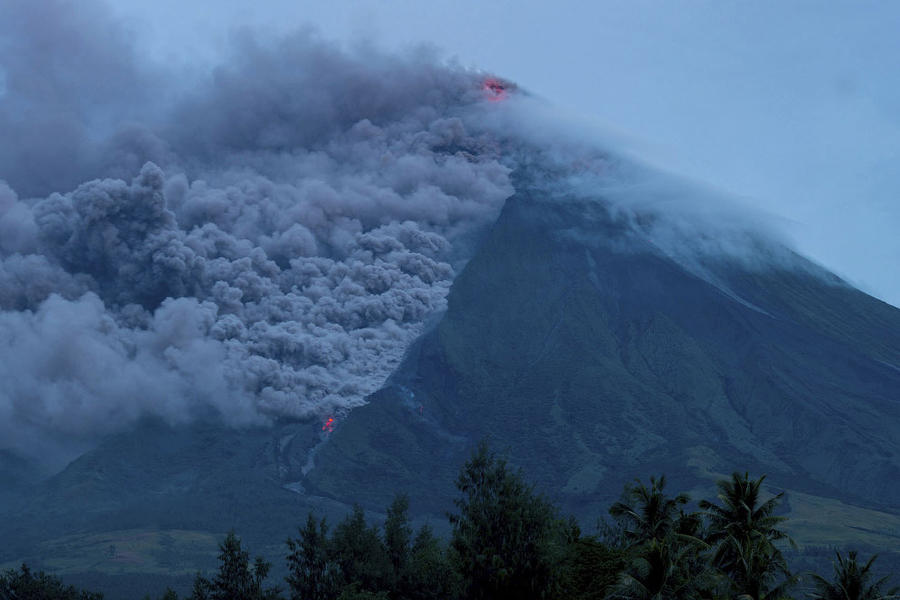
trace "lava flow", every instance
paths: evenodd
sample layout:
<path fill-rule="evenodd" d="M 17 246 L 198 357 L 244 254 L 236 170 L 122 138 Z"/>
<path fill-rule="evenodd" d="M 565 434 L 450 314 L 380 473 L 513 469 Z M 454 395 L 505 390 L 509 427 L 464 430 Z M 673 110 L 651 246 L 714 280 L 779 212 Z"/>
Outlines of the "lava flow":
<path fill-rule="evenodd" d="M 507 99 L 510 86 L 511 85 L 495 77 L 488 77 L 484 82 L 482 88 L 487 93 L 487 100 L 495 102 Z"/>

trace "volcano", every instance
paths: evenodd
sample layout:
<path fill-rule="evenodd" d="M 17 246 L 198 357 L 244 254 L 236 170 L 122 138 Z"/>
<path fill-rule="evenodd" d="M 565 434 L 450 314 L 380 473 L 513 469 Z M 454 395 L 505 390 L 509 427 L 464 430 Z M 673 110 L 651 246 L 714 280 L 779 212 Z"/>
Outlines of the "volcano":
<path fill-rule="evenodd" d="M 456 470 L 478 439 L 489 439 L 545 491 L 582 518 L 599 517 L 627 480 L 663 472 L 688 488 L 735 469 L 768 474 L 772 485 L 895 513 L 900 509 L 900 310 L 862 293 L 800 257 L 756 266 L 721 258 L 707 262 L 703 271 L 660 253 L 651 241 L 636 242 L 601 197 L 566 202 L 547 190 L 519 185 L 477 255 L 453 283 L 446 315 L 415 346 L 388 385 L 350 415 L 318 455 L 308 480 L 323 495 L 384 506 L 394 491 L 411 491 L 415 503 L 437 510 L 447 507 Z"/>
<path fill-rule="evenodd" d="M 415 518 L 440 526 L 453 501 L 455 475 L 474 447 L 485 439 L 566 512 L 590 528 L 630 480 L 665 473 L 672 486 L 706 496 L 716 480 L 736 470 L 768 475 L 769 492 L 784 490 L 793 535 L 804 545 L 891 549 L 900 527 L 900 310 L 867 295 L 798 254 L 759 218 L 719 197 L 645 168 L 511 82 L 418 53 L 386 55 L 364 46 L 346 51 L 308 32 L 274 39 L 240 38 L 212 77 L 194 83 L 136 60 L 110 66 L 108 56 L 134 56 L 125 36 L 108 36 L 106 23 L 73 15 L 46 24 L 90 23 L 95 29 L 38 36 L 1 27 L 17 41 L 2 58 L 9 74 L 44 73 L 48 52 L 60 63 L 40 86 L 10 75 L 0 103 L 0 158 L 0 494 L 0 568 L 22 561 L 66 575 L 186 577 L 215 562 L 216 540 L 230 529 L 282 566 L 284 540 L 311 510 L 335 522 L 355 503 L 376 514 L 398 493 L 408 493 Z M 12 3 L 25 22 L 45 23 L 36 3 Z"/>
<path fill-rule="evenodd" d="M 58 474 L 6 499 L 9 516 L 3 519 L 7 558 L 65 556 L 137 534 L 174 536 L 181 546 L 195 548 L 191 565 L 211 562 L 216 534 L 234 527 L 260 546 L 279 539 L 310 510 L 338 519 L 356 502 L 377 514 L 399 491 L 410 495 L 413 514 L 436 521 L 452 506 L 455 474 L 478 442 L 485 439 L 510 459 L 535 486 L 584 523 L 596 522 L 628 481 L 664 472 L 676 487 L 706 494 L 716 479 L 734 470 L 768 474 L 770 490 L 787 490 L 786 503 L 800 543 L 817 545 L 852 543 L 890 549 L 892 528 L 900 524 L 900 310 L 860 292 L 822 268 L 777 245 L 747 257 L 707 256 L 688 261 L 662 249 L 652 236 L 636 235 L 635 224 L 602 196 L 569 195 L 565 187 L 533 184 L 521 176 L 514 193 L 451 288 L 446 312 L 409 349 L 399 367 L 366 404 L 338 418 L 278 421 L 274 426 L 238 429 L 208 424 L 177 427 L 146 420 L 134 431 L 113 435 Z M 183 538 L 203 532 L 206 546 Z M 153 563 L 156 575 L 167 573 L 165 565 Z"/>

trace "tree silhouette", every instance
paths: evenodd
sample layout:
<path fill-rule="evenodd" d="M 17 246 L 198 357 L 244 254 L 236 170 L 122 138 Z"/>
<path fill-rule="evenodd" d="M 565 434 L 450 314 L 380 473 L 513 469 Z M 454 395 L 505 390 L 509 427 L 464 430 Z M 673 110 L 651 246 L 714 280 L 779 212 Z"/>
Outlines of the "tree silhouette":
<path fill-rule="evenodd" d="M 757 600 L 780 597 L 798 578 L 790 573 L 783 555 L 775 543 L 783 541 L 794 545 L 793 540 L 779 527 L 786 517 L 773 514 L 783 496 L 783 492 L 766 501 L 761 503 L 761 488 L 765 476 L 752 481 L 747 473 L 741 474 L 734 472 L 730 479 L 717 481 L 719 505 L 703 499 L 699 504 L 708 519 L 709 532 L 708 542 L 716 547 L 711 563 L 730 578 L 734 594 Z"/>
<path fill-rule="evenodd" d="M 447 557 L 444 545 L 434 534 L 430 526 L 424 524 L 417 533 L 412 543 L 408 572 L 408 580 L 406 592 L 406 597 L 410 600 L 444 600 L 457 597 L 459 585 L 458 578 Z"/>
<path fill-rule="evenodd" d="M 665 492 L 666 477 L 657 478 L 651 477 L 649 487 L 638 481 L 626 487 L 621 500 L 613 504 L 609 511 L 620 527 L 625 545 L 626 564 L 619 582 L 613 593 L 613 597 L 642 599 L 649 598 L 677 599 L 698 597 L 699 593 L 716 587 L 702 554 L 709 546 L 700 539 L 701 520 L 697 514 L 685 512 L 684 507 L 690 500 L 684 493 L 669 497 Z"/>
<path fill-rule="evenodd" d="M 684 562 L 686 554 L 692 550 L 689 546 L 680 546 L 670 543 L 666 540 L 658 540 L 652 538 L 639 546 L 623 572 L 619 583 L 610 595 L 610 599 L 647 600 L 667 600 L 676 598 L 689 597 L 691 581 L 683 575 L 681 566 Z"/>
<path fill-rule="evenodd" d="M 63 584 L 61 580 L 42 571 L 34 572 L 24 563 L 19 569 L 12 569 L 0 574 L 0 599 L 9 600 L 102 600 L 102 594 L 83 591 L 79 590 L 72 586 Z"/>
<path fill-rule="evenodd" d="M 261 557 L 257 557 L 251 567 L 249 553 L 243 550 L 239 539 L 232 530 L 219 546 L 219 567 L 214 578 L 210 580 L 198 575 L 195 580 L 191 599 L 199 600 L 273 600 L 279 597 L 277 587 L 264 588 L 263 584 L 268 575 L 271 565 Z"/>
<path fill-rule="evenodd" d="M 451 544 L 455 559 L 454 564 L 463 582 L 465 598 L 473 600 L 525 600 L 554 597 L 556 568 L 561 560 L 568 531 L 566 524 L 557 517 L 556 508 L 534 492 L 533 488 L 525 483 L 519 473 L 510 469 L 505 461 L 489 451 L 486 443 L 481 443 L 475 453 L 463 467 L 457 479 L 457 486 L 462 495 L 455 503 L 460 513 L 449 516 L 453 529 Z"/>
<path fill-rule="evenodd" d="M 392 567 L 391 588 L 402 591 L 406 587 L 407 571 L 410 553 L 410 542 L 413 531 L 409 525 L 408 515 L 409 501 L 406 495 L 398 494 L 387 511 L 387 517 L 384 527 L 384 544 Z"/>
<path fill-rule="evenodd" d="M 363 509 L 357 504 L 351 514 L 335 527 L 331 540 L 330 549 L 336 562 L 339 566 L 342 580 L 344 586 L 356 584 L 360 591 L 376 592 L 388 588 L 392 567 L 377 527 L 369 527 L 366 522 Z"/>
<path fill-rule="evenodd" d="M 311 512 L 307 518 L 305 527 L 301 528 L 297 539 L 288 538 L 287 543 L 289 553 L 287 558 L 289 573 L 287 580 L 292 600 L 332 600 L 337 597 L 339 590 L 340 572 L 338 563 L 329 556 L 328 528 L 324 518 L 317 522 Z"/>
<path fill-rule="evenodd" d="M 666 481 L 664 475 L 657 478 L 651 476 L 649 488 L 637 480 L 634 485 L 626 486 L 623 499 L 613 504 L 609 510 L 610 514 L 621 523 L 626 544 L 631 545 L 642 543 L 651 540 L 663 540 L 674 530 L 679 511 L 690 500 L 686 494 L 679 494 L 673 497 L 666 496 L 664 490 Z"/>
<path fill-rule="evenodd" d="M 816 592 L 810 596 L 814 600 L 886 600 L 894 598 L 900 598 L 900 587 L 882 591 L 883 586 L 887 583 L 888 575 L 873 582 L 872 566 L 878 555 L 873 555 L 863 566 L 859 563 L 857 551 L 850 551 L 847 557 L 842 556 L 840 552 L 836 552 L 833 580 L 829 581 L 818 575 L 813 575 L 816 585 Z"/>

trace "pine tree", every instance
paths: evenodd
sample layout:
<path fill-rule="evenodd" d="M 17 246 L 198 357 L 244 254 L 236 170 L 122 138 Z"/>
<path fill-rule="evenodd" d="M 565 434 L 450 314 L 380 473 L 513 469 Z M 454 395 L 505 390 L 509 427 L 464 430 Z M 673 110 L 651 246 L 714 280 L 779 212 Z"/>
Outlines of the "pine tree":
<path fill-rule="evenodd" d="M 232 530 L 219 546 L 219 569 L 211 581 L 198 574 L 195 580 L 191 600 L 273 600 L 279 597 L 277 588 L 264 588 L 263 585 L 270 569 L 270 564 L 261 557 L 257 557 L 251 567 L 248 553 L 242 549 L 240 540 Z"/>
<path fill-rule="evenodd" d="M 357 504 L 350 515 L 335 527 L 330 546 L 334 559 L 339 565 L 344 586 L 357 584 L 360 590 L 375 592 L 386 589 L 390 584 L 391 563 L 377 528 L 367 526 L 363 509 Z"/>
<path fill-rule="evenodd" d="M 521 475 L 508 467 L 506 461 L 497 457 L 482 443 L 460 472 L 456 485 L 463 496 L 455 501 L 460 513 L 450 515 L 453 531 L 451 545 L 454 552 L 454 563 L 463 581 L 465 598 L 472 600 L 526 600 L 555 597 L 558 581 L 555 576 L 564 553 L 568 533 L 566 524 L 557 517 L 556 509 L 523 481 Z"/>
<path fill-rule="evenodd" d="M 324 518 L 317 523 L 311 512 L 304 528 L 300 529 L 298 539 L 288 539 L 287 543 L 290 553 L 287 558 L 289 571 L 287 579 L 292 600 L 333 600 L 338 596 L 340 589 L 340 571 L 337 561 L 330 559 L 329 552 L 328 528 Z"/>
<path fill-rule="evenodd" d="M 434 535 L 431 527 L 426 524 L 419 529 L 412 543 L 404 599 L 409 600 L 447 600 L 458 597 L 459 584 L 458 577 L 449 561 L 445 547 Z"/>
<path fill-rule="evenodd" d="M 389 588 L 402 592 L 405 587 L 410 551 L 410 539 L 413 531 L 409 525 L 408 514 L 409 501 L 406 495 L 398 494 L 388 509 L 384 529 L 384 543 L 392 568 L 392 576 Z"/>

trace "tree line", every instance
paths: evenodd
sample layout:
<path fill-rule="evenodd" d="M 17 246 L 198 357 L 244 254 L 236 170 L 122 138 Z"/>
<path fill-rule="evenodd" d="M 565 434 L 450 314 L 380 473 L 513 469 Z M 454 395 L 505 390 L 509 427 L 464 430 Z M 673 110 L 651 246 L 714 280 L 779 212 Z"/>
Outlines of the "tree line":
<path fill-rule="evenodd" d="M 609 508 L 610 518 L 593 535 L 585 535 L 573 518 L 567 518 L 504 460 L 482 443 L 459 472 L 456 511 L 448 515 L 452 532 L 446 543 L 426 525 L 415 532 L 409 522 L 407 496 L 396 496 L 381 527 L 369 524 L 360 506 L 334 527 L 311 514 L 287 544 L 288 575 L 282 586 L 269 581 L 270 563 L 258 556 L 253 561 L 234 531 L 228 534 L 219 546 L 218 568 L 208 576 L 197 574 L 189 600 L 619 600 L 642 599 L 665 600 L 779 600 L 796 598 L 802 578 L 808 581 L 803 596 L 815 600 L 884 600 L 900 597 L 900 588 L 888 588 L 887 576 L 876 580 L 872 570 L 875 555 L 863 561 L 856 552 L 836 553 L 832 576 L 792 573 L 782 551 L 795 545 L 783 528 L 785 517 L 775 514 L 783 494 L 766 499 L 762 486 L 765 479 L 737 473 L 719 482 L 716 500 L 701 500 L 693 511 L 687 494 L 668 494 L 664 476 L 626 486 L 621 499 Z M 101 595 L 77 590 L 44 573 L 35 573 L 24 566 L 0 575 L 0 599 L 100 600 Z M 162 600 L 177 600 L 179 596 L 170 590 Z"/>

